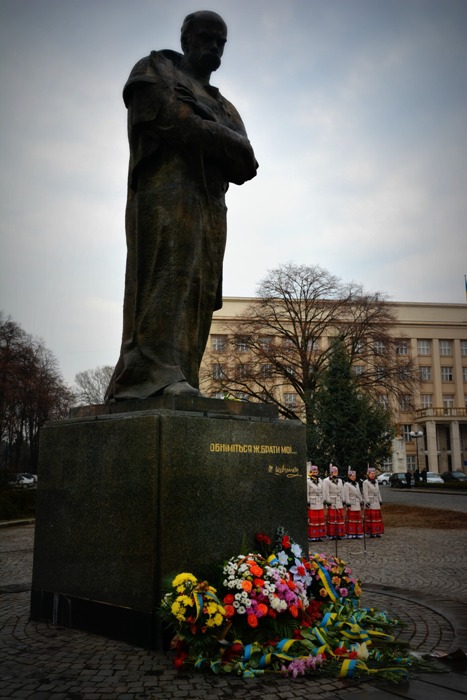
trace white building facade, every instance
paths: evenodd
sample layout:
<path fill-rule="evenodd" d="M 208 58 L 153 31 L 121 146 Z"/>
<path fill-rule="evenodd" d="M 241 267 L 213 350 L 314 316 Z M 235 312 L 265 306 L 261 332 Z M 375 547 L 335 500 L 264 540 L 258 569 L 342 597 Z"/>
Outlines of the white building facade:
<path fill-rule="evenodd" d="M 461 470 L 467 472 L 467 304 L 446 304 L 399 302 L 388 302 L 397 320 L 394 329 L 395 337 L 403 336 L 403 341 L 399 343 L 398 353 L 409 355 L 417 367 L 418 381 L 414 395 L 404 397 L 397 406 L 392 406 L 397 422 L 397 437 L 393 442 L 392 459 L 384 465 L 386 470 L 398 472 L 426 467 L 428 471 L 441 473 L 451 470 Z M 254 298 L 226 297 L 223 302 L 223 308 L 214 314 L 211 326 L 210 345 L 202 363 L 212 362 L 212 353 L 223 353 L 227 325 L 233 318 L 242 316 L 248 306 L 255 302 Z M 284 401 L 293 403 L 296 396 L 292 391 L 284 395 Z M 209 383 L 201 386 L 203 393 L 210 394 Z"/>

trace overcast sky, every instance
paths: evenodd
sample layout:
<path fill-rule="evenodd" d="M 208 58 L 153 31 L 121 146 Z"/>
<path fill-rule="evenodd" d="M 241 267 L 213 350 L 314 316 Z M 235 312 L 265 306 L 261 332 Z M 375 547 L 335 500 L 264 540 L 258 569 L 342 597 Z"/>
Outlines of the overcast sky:
<path fill-rule="evenodd" d="M 260 165 L 257 178 L 241 187 L 231 186 L 228 195 L 228 243 L 225 260 L 224 295 L 251 296 L 268 271 L 287 261 L 320 265 L 345 280 L 362 283 L 367 291 L 382 291 L 394 301 L 465 302 L 467 195 L 467 0 L 217 0 L 199 5 L 189 0 L 0 0 L 1 127 L 0 309 L 52 349 L 69 385 L 78 371 L 116 362 L 120 346 L 125 257 L 124 217 L 128 151 L 122 88 L 134 63 L 154 49 L 179 49 L 180 26 L 185 15 L 196 9 L 214 9 L 224 17 L 230 31 L 222 65 L 211 81 L 240 110 Z"/>

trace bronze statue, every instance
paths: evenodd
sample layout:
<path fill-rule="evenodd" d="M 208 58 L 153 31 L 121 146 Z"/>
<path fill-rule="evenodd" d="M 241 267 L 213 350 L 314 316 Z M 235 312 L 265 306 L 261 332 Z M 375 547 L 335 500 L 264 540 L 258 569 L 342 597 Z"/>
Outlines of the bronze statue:
<path fill-rule="evenodd" d="M 210 83 L 210 76 L 220 65 L 228 30 L 221 17 L 213 12 L 201 11 L 189 15 L 182 24 L 181 39 L 183 55 L 171 50 L 154 51 L 135 65 L 124 88 L 123 97 L 128 110 L 128 130 L 130 154 L 126 216 L 127 257 L 121 353 L 106 395 L 106 401 L 142 399 L 163 394 L 199 394 L 199 368 L 208 338 L 213 311 L 222 307 L 222 268 L 226 237 L 225 193 L 230 182 L 240 185 L 256 176 L 257 164 L 242 121 L 236 109 Z"/>

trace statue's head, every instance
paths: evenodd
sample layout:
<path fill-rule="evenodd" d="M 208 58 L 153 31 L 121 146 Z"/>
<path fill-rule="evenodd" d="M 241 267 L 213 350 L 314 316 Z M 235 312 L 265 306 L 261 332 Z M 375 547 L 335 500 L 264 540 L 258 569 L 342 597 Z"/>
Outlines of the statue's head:
<path fill-rule="evenodd" d="M 189 14 L 184 20 L 181 31 L 181 45 L 185 57 L 197 71 L 205 73 L 215 71 L 220 66 L 225 44 L 227 40 L 227 27 L 224 21 L 217 13 L 209 11 L 199 11 Z"/>

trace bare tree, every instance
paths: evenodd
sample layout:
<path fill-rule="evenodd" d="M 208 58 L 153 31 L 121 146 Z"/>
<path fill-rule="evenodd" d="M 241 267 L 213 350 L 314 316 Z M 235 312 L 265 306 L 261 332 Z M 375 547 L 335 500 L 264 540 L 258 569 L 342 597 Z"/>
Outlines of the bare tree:
<path fill-rule="evenodd" d="M 337 337 L 342 341 L 354 370 L 358 386 L 373 399 L 381 401 L 413 394 L 415 371 L 409 354 L 402 354 L 404 338 L 395 334 L 396 319 L 383 294 L 365 292 L 360 285 L 345 282 L 318 266 L 309 266 L 287 263 L 272 271 L 259 284 L 258 297 L 242 317 L 238 317 L 228 324 L 224 352 L 220 354 L 210 350 L 205 362 L 209 369 L 203 377 L 213 392 L 223 392 L 253 400 L 274 403 L 284 417 L 310 422 L 314 420 L 314 398 L 332 353 L 332 340 Z"/>
<path fill-rule="evenodd" d="M 30 471 L 35 471 L 37 467 L 39 429 L 47 420 L 66 417 L 72 400 L 72 393 L 64 383 L 59 371 L 57 362 L 52 352 L 45 347 L 43 341 L 28 334 L 10 318 L 4 320 L 0 314 L 0 424 L 1 462 L 3 466 L 12 469 L 17 469 L 24 463 Z"/>
<path fill-rule="evenodd" d="M 113 373 L 113 367 L 106 365 L 82 371 L 75 375 L 75 395 L 79 405 L 100 404 L 104 403 L 104 399 L 106 391 Z"/>

